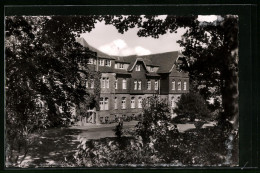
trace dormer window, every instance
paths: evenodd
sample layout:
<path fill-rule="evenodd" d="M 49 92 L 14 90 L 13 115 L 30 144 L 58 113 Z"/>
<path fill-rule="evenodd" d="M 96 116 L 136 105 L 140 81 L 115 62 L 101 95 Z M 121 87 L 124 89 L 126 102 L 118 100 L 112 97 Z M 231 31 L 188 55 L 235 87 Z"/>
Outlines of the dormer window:
<path fill-rule="evenodd" d="M 154 67 L 150 67 L 150 72 L 154 72 Z"/>
<path fill-rule="evenodd" d="M 105 66 L 109 66 L 110 68 L 111 64 L 111 60 L 105 60 Z"/>
<path fill-rule="evenodd" d="M 178 90 L 181 90 L 181 81 L 179 81 L 178 84 Z"/>
<path fill-rule="evenodd" d="M 140 71 L 141 67 L 140 65 L 136 65 L 136 71 Z"/>
<path fill-rule="evenodd" d="M 99 59 L 99 64 L 100 66 L 104 66 L 104 59 Z"/>
<path fill-rule="evenodd" d="M 119 65 L 119 69 L 124 69 L 124 64 L 120 63 Z"/>
<path fill-rule="evenodd" d="M 93 58 L 89 58 L 88 63 L 89 64 L 93 64 Z"/>

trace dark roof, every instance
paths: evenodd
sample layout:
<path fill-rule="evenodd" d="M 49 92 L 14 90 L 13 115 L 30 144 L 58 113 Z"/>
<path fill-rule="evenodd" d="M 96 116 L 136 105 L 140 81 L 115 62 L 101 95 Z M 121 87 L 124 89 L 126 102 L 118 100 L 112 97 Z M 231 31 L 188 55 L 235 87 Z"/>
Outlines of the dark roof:
<path fill-rule="evenodd" d="M 82 45 L 84 47 L 89 48 L 89 50 L 90 50 L 97 53 L 97 56 L 101 58 L 111 59 L 115 59 L 111 57 L 113 56 L 110 56 L 100 51 L 87 43 L 84 38 L 80 37 L 81 38 L 76 38 L 76 41 Z"/>
<path fill-rule="evenodd" d="M 147 55 L 137 56 L 139 55 L 121 56 L 116 56 L 108 55 L 98 50 L 87 43 L 84 38 L 77 38 L 77 42 L 78 42 L 84 46 L 84 47 L 88 47 L 91 51 L 97 52 L 97 56 L 103 58 L 113 59 L 117 62 L 127 63 L 130 64 L 127 70 L 131 70 L 137 61 L 142 61 L 146 64 L 144 65 L 154 66 L 158 66 L 159 68 L 157 72 L 158 73 L 170 73 L 175 62 L 180 54 L 178 51 L 177 51 L 162 53 Z M 101 68 L 98 70 L 105 71 L 103 72 L 109 71 L 110 73 L 110 70 Z M 111 69 L 111 73 L 113 71 L 112 68 L 108 67 L 106 67 Z M 113 69 L 116 70 L 118 69 Z"/>

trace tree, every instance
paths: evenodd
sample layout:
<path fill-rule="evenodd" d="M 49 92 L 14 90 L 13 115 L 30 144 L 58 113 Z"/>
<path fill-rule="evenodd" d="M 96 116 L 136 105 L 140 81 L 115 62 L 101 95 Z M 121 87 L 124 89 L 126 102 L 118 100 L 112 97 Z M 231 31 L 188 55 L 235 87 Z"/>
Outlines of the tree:
<path fill-rule="evenodd" d="M 174 119 L 180 119 L 181 117 L 190 119 L 190 121 L 194 121 L 196 118 L 199 119 L 206 121 L 209 117 L 210 119 L 210 113 L 207 107 L 206 102 L 203 97 L 199 94 L 195 93 L 185 93 L 187 94 L 182 94 L 179 101 L 175 104 L 177 105 L 174 111 L 177 115 L 178 116 Z"/>
<path fill-rule="evenodd" d="M 177 42 L 184 48 L 183 54 L 189 65 L 181 65 L 182 70 L 188 71 L 191 81 L 194 86 L 192 87 L 195 91 L 200 93 L 206 100 L 213 98 L 216 104 L 214 107 L 223 109 L 220 119 L 220 122 L 238 118 L 238 80 L 237 76 L 238 70 L 238 21 L 238 17 L 230 15 L 222 16 L 218 16 L 218 20 L 211 22 L 201 22 L 197 20 L 198 16 L 194 15 L 188 16 L 181 16 L 167 15 L 165 19 L 160 19 L 155 16 L 114 16 L 104 17 L 105 23 L 114 25 L 120 33 L 124 33 L 130 28 L 138 26 L 139 30 L 137 34 L 141 37 L 146 37 L 150 36 L 156 38 L 168 32 L 177 32 L 177 29 L 182 27 L 187 28 L 187 32 L 183 35 L 183 39 Z M 236 122 L 234 126 L 238 126 Z"/>
<path fill-rule="evenodd" d="M 6 19 L 6 38 L 5 42 L 6 64 L 6 124 L 7 160 L 12 165 L 18 164 L 19 152 L 27 153 L 26 148 L 29 141 L 29 135 L 34 132 L 45 128 L 49 126 L 59 125 L 71 118 L 71 108 L 80 103 L 89 101 L 90 95 L 82 85 L 86 77 L 92 75 L 88 68 L 82 69 L 79 64 L 86 63 L 89 57 L 95 56 L 96 54 L 83 47 L 75 41 L 75 37 L 81 32 L 90 31 L 94 26 L 96 18 L 92 16 L 82 17 L 78 17 L 72 16 L 68 17 L 54 16 L 49 17 L 45 16 L 32 17 L 18 16 L 8 16 Z M 96 83 L 97 87 L 99 83 L 99 75 L 92 74 L 97 77 Z M 58 110 L 62 108 L 62 113 Z"/>

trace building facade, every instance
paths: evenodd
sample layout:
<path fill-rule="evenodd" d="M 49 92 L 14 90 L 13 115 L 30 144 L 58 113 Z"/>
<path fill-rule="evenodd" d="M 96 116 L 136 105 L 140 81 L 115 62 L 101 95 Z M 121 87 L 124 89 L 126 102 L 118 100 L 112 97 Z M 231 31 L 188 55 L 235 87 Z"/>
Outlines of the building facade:
<path fill-rule="evenodd" d="M 133 55 L 131 56 L 111 56 L 99 51 L 87 44 L 83 38 L 77 39 L 84 47 L 88 47 L 91 51 L 96 52 L 96 58 L 94 57 L 90 58 L 87 64 L 88 68 L 94 70 L 101 72 L 100 87 L 101 87 L 99 104 L 100 110 L 90 109 L 86 121 L 94 123 L 104 123 L 113 121 L 119 117 L 132 117 L 139 116 L 142 111 L 142 100 L 157 94 L 159 97 L 168 101 L 168 105 L 172 108 L 176 106 L 175 104 L 181 94 L 189 92 L 189 79 L 188 74 L 179 70 L 178 62 L 182 59 L 183 55 L 176 51 L 142 56 Z M 86 89 L 90 90 L 90 91 L 94 89 L 94 81 L 89 78 L 86 82 Z"/>

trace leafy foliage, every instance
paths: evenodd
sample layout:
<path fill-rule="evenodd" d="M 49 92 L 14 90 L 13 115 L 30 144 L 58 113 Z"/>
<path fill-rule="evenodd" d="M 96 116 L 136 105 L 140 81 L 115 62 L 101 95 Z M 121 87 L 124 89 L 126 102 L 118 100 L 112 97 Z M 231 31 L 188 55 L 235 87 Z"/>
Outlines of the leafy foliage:
<path fill-rule="evenodd" d="M 206 102 L 203 97 L 199 94 L 195 93 L 186 93 L 181 95 L 180 100 L 175 104 L 177 105 L 174 111 L 177 115 L 178 116 L 174 119 L 180 119 L 181 117 L 191 119 L 189 120 L 194 122 L 195 118 L 205 120 L 209 119 L 210 115 L 210 113 L 207 107 Z"/>
<path fill-rule="evenodd" d="M 59 16 L 46 17 L 42 16 L 34 17 L 16 16 L 6 17 L 6 38 L 5 42 L 6 62 L 6 126 L 8 150 L 10 150 L 8 157 L 9 162 L 16 164 L 17 159 L 12 159 L 12 150 L 19 150 L 25 142 L 14 142 L 14 139 L 25 141 L 31 133 L 45 128 L 49 126 L 60 125 L 71 119 L 71 110 L 84 101 L 89 100 L 90 95 L 83 86 L 82 83 L 91 73 L 86 67 L 83 71 L 78 62 L 87 62 L 88 57 L 95 56 L 95 54 L 74 41 L 76 35 L 81 31 L 90 31 L 94 26 L 94 22 L 95 18 L 91 16 L 85 17 L 68 17 L 66 18 Z M 99 86 L 99 78 L 95 84 Z M 63 111 L 58 110 L 61 107 Z"/>

